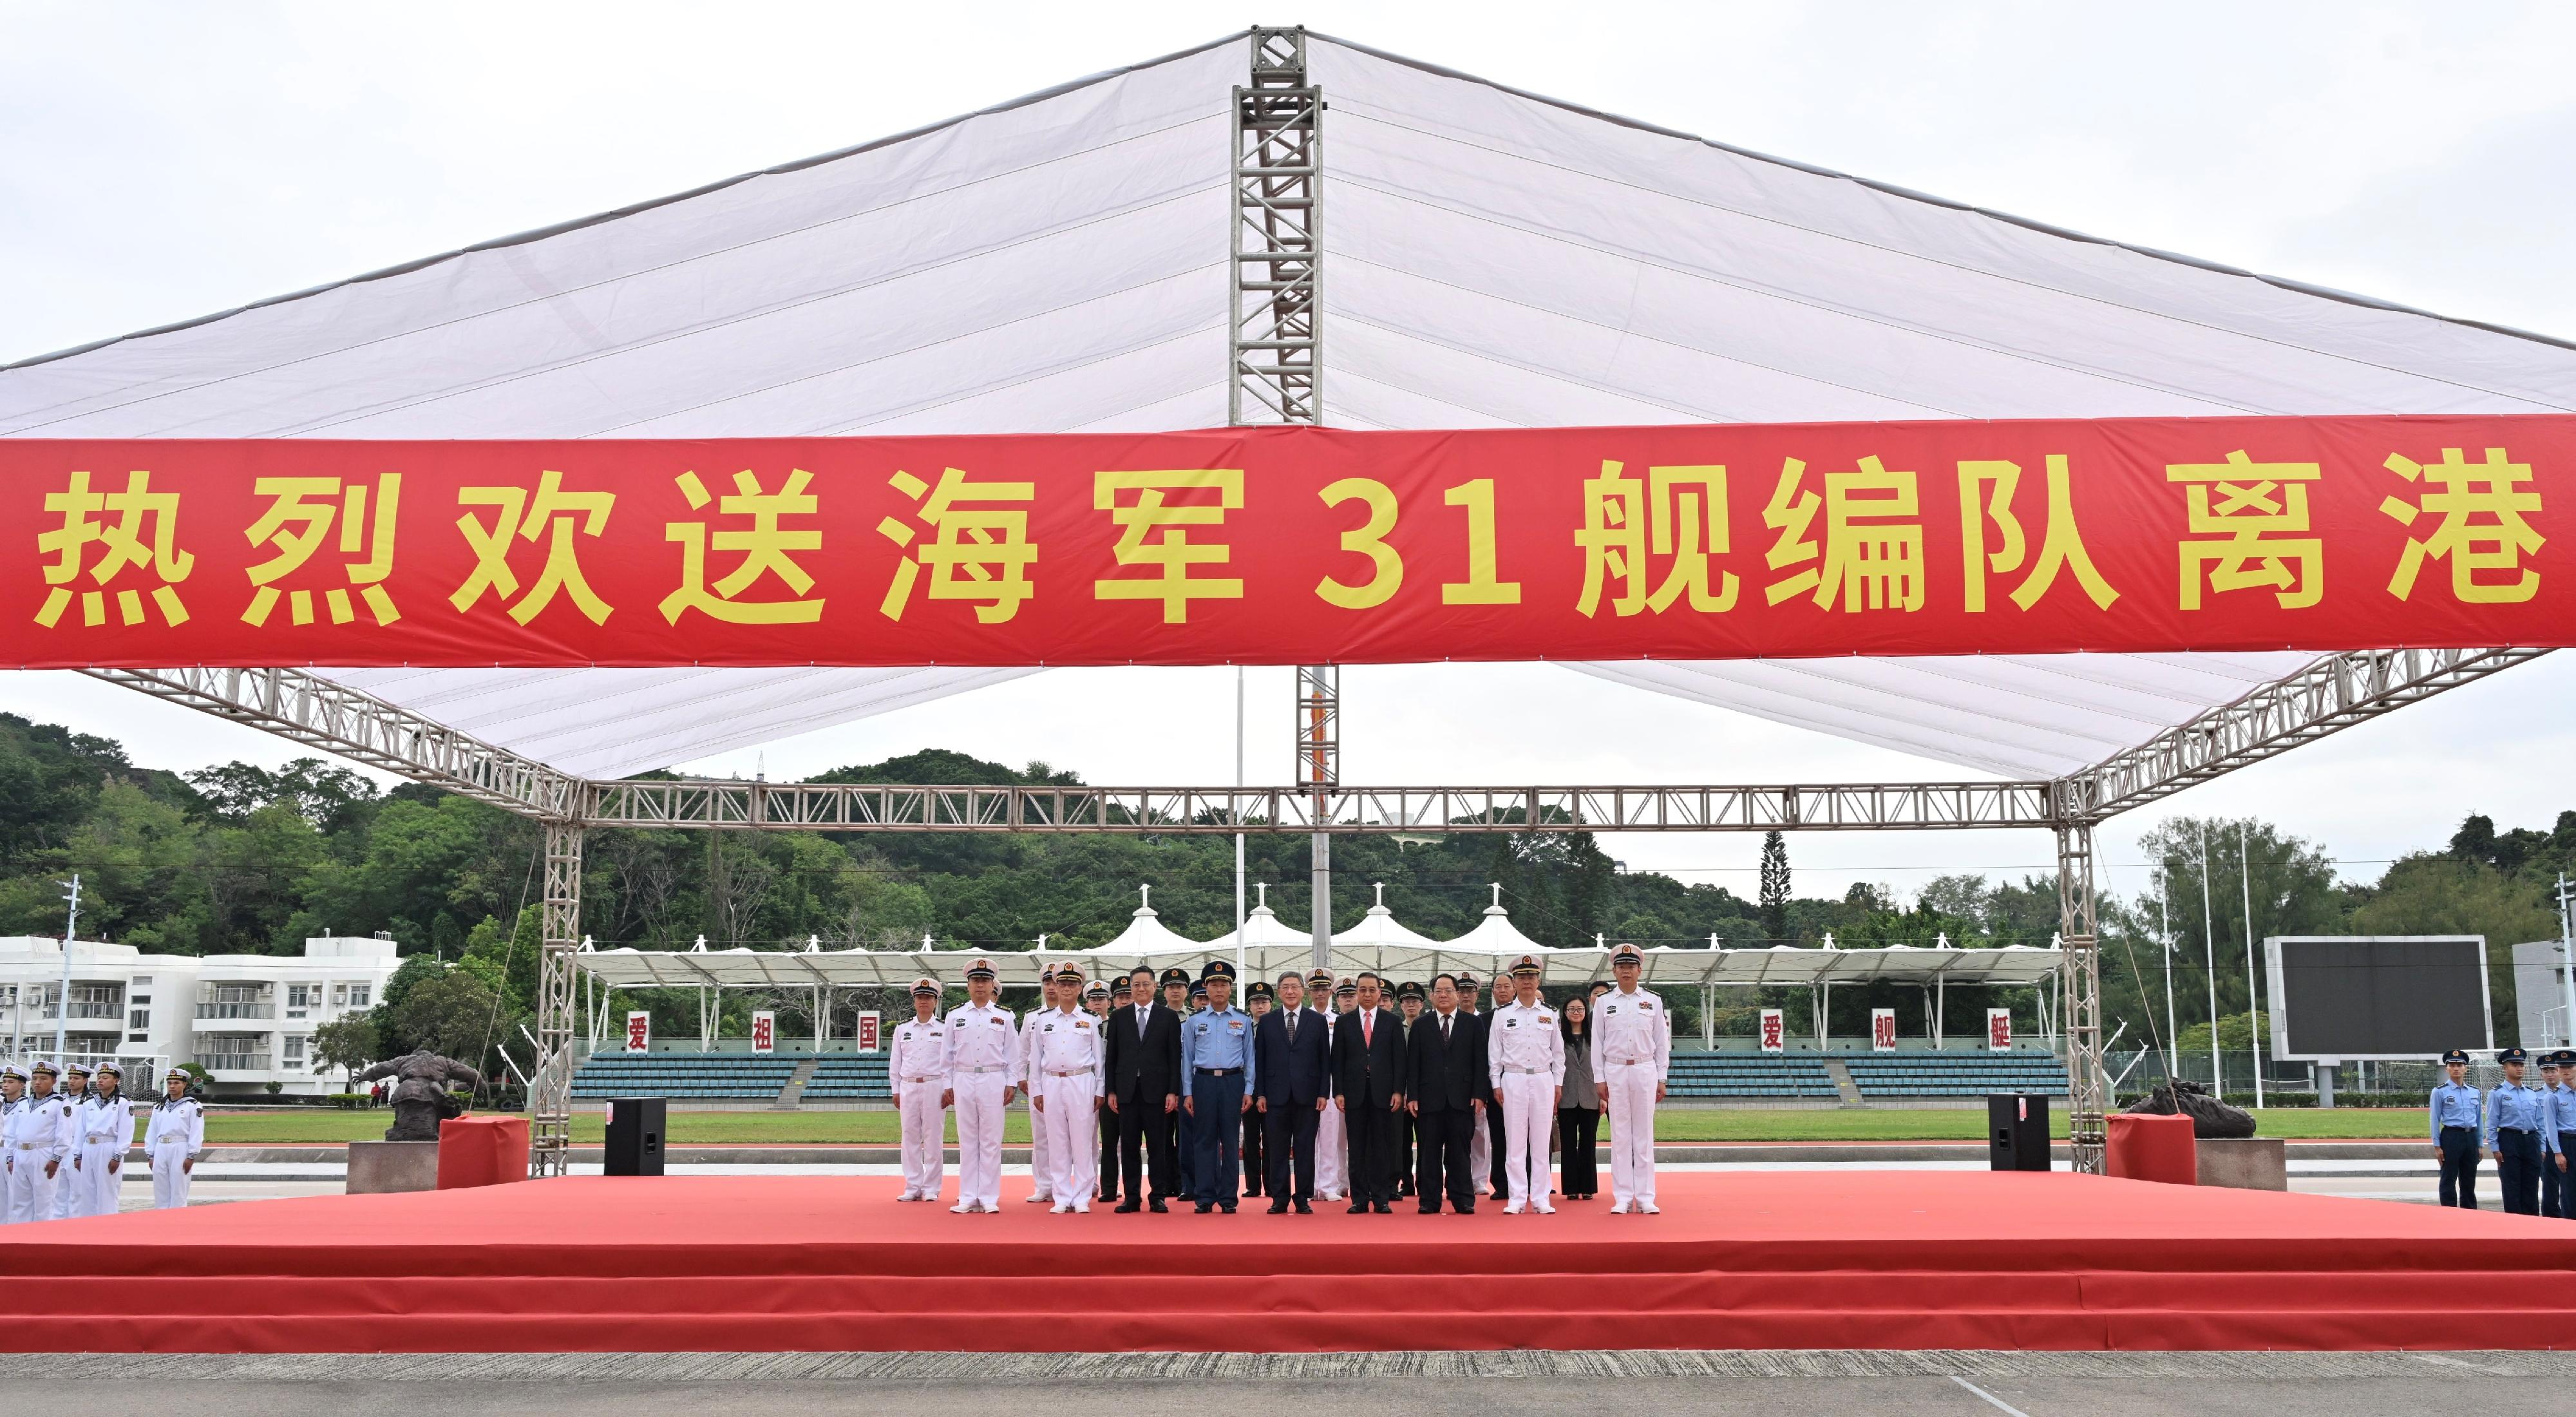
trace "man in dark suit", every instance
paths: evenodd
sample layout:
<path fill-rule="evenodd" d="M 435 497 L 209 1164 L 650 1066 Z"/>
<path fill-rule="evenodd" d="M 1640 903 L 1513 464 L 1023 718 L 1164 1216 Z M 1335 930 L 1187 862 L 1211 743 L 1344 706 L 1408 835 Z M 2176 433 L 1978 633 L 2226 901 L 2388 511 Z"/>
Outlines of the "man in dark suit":
<path fill-rule="evenodd" d="M 1293 970 L 1282 973 L 1276 985 L 1277 1005 L 1260 1020 L 1256 1032 L 1256 1110 L 1264 1121 L 1270 1214 L 1279 1214 L 1293 1206 L 1299 1214 L 1310 1214 L 1315 1175 L 1315 1146 L 1319 1116 L 1331 1089 L 1327 1022 L 1323 1015 L 1304 1005 L 1305 981 Z"/>
<path fill-rule="evenodd" d="M 1402 1107 L 1409 1082 L 1404 1033 L 1397 1015 L 1382 1002 L 1382 978 L 1370 970 L 1357 975 L 1356 1008 L 1339 1020 L 1334 1031 L 1333 1056 L 1334 1093 L 1341 1101 L 1349 1143 L 1350 1213 L 1392 1214 L 1395 1113 Z"/>
<path fill-rule="evenodd" d="M 1417 1122 L 1417 1198 L 1421 1214 L 1438 1213 L 1444 1192 L 1457 1213 L 1473 1213 L 1477 1192 L 1468 1162 L 1470 1134 L 1479 1119 L 1490 1084 L 1482 1031 L 1474 1017 L 1462 1011 L 1456 979 L 1445 972 L 1433 980 L 1430 1009 L 1415 1024 L 1408 1037 L 1408 1108 Z"/>
<path fill-rule="evenodd" d="M 1130 975 L 1130 1004 L 1112 1011 L 1106 1026 L 1107 1101 L 1118 1117 L 1121 1165 L 1126 1197 L 1116 1210 L 1133 1213 L 1147 1197 L 1143 1173 L 1144 1152 L 1151 1151 L 1151 1208 L 1158 1213 L 1167 1212 L 1167 1197 L 1179 1192 L 1173 1118 L 1179 1107 L 1181 1052 L 1180 1019 L 1170 1009 L 1154 1002 L 1154 972 L 1141 966 Z"/>

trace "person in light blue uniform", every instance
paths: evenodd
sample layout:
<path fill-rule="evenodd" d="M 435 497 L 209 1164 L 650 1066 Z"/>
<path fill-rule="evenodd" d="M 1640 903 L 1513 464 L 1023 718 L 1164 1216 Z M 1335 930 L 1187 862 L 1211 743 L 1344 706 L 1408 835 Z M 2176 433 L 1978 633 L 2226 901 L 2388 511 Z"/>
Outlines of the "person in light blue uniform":
<path fill-rule="evenodd" d="M 2470 1055 L 2456 1048 L 2442 1055 L 2449 1080 L 2433 1089 L 2429 1101 L 2431 1139 L 2440 1163 L 2439 1204 L 2476 1210 L 2476 1179 L 2480 1155 L 2481 1100 L 2478 1092 L 2465 1081 Z"/>
<path fill-rule="evenodd" d="M 2576 1049 L 2564 1049 L 2552 1055 L 2558 1061 L 2561 1078 L 2559 1086 L 2549 1094 L 2544 1133 L 2549 1152 L 2543 1163 L 2560 1182 L 2561 1218 L 2576 1219 L 2576 1166 L 2570 1166 L 2570 1151 L 2576 1151 Z"/>
<path fill-rule="evenodd" d="M 2518 1046 L 2501 1050 L 2496 1058 L 2506 1077 L 2487 1093 L 2484 1144 L 2497 1163 L 2504 1211 L 2514 1214 L 2537 1215 L 2539 1169 L 2542 1157 L 2541 1131 L 2546 1100 L 2541 1092 L 2523 1083 L 2527 1052 Z"/>
<path fill-rule="evenodd" d="M 1208 990 L 1209 1009 L 1185 1021 L 1182 1038 L 1183 1111 L 1193 1116 L 1197 1158 L 1192 1174 L 1197 1185 L 1195 1213 L 1205 1214 L 1215 1207 L 1234 1215 L 1238 1205 L 1240 1119 L 1248 1103 L 1254 1053 L 1251 1018 L 1231 1004 L 1234 967 L 1222 959 L 1207 962 L 1199 980 Z"/>
<path fill-rule="evenodd" d="M 2557 1164 L 2555 1130 L 2552 1121 L 2554 1098 L 2561 1084 L 2560 1053 L 2551 1052 L 2536 1059 L 2540 1074 L 2541 1112 L 2542 1116 L 2541 1137 L 2542 1151 L 2539 1169 L 2539 1214 L 2546 1218 L 2562 1218 L 2561 1173 Z"/>

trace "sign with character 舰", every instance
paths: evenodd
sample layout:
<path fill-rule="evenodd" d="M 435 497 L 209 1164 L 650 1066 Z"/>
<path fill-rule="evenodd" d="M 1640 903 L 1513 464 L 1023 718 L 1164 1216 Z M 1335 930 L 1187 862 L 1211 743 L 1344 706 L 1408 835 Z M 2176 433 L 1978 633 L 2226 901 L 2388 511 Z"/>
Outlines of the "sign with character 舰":
<path fill-rule="evenodd" d="M 756 1054 L 767 1055 L 775 1052 L 775 1014 L 771 1011 L 755 1011 L 751 1017 L 751 1049 Z"/>
<path fill-rule="evenodd" d="M 645 1011 L 630 1011 L 626 1020 L 625 1051 L 631 1053 L 645 1053 L 650 1051 L 651 1035 L 651 1015 Z"/>
<path fill-rule="evenodd" d="M 1872 1052 L 1883 1053 L 1897 1051 L 1897 1025 L 1893 1008 L 1880 1007 L 1872 1009 Z"/>

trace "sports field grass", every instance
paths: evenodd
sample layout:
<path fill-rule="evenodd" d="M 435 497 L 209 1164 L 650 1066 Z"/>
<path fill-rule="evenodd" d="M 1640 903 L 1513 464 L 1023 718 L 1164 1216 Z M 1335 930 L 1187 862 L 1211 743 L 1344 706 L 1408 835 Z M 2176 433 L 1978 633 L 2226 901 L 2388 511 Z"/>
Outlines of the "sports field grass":
<path fill-rule="evenodd" d="M 1984 1134 L 1983 1110 L 1666 1110 L 1658 1118 L 1657 1135 L 1661 1141 L 1813 1142 L 1892 1141 L 1978 1141 Z M 893 1144 L 898 1138 L 896 1117 L 889 1111 L 826 1112 L 674 1111 L 670 1114 L 671 1145 L 778 1145 Z M 392 1113 L 285 1108 L 246 1112 L 211 1111 L 206 1119 L 209 1145 L 327 1143 L 380 1137 Z M 2273 1109 L 2256 1110 L 2261 1135 L 2289 1138 L 2422 1139 L 2425 1115 L 2418 1109 Z M 585 1105 L 573 1119 L 576 1144 L 600 1142 L 604 1121 L 596 1105 Z M 1027 1113 L 1014 1109 L 1007 1118 L 1007 1141 L 1028 1141 Z M 2057 1136 L 2066 1134 L 2062 1109 L 2053 1119 Z"/>

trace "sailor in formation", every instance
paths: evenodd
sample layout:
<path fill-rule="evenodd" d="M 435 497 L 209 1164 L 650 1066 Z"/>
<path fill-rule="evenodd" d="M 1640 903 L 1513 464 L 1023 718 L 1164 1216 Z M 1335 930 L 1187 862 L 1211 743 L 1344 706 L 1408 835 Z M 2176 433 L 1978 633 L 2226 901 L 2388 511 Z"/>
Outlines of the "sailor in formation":
<path fill-rule="evenodd" d="M 1591 1017 L 1591 1063 L 1601 1106 L 1612 1133 L 1613 1214 L 1655 1214 L 1654 1129 L 1657 1105 L 1664 1099 L 1670 1068 L 1671 1032 L 1669 1015 L 1660 998 L 1640 987 L 1645 955 L 1635 944 L 1621 943 L 1610 952 L 1615 988 L 1599 997 Z"/>
<path fill-rule="evenodd" d="M 937 1201 L 945 1185 L 945 1100 L 951 1087 L 946 1022 L 936 1014 L 942 990 L 936 979 L 918 977 L 909 989 L 915 1016 L 894 1028 L 888 1052 L 888 1070 L 899 1112 L 904 1190 L 897 1200 L 908 1202 Z"/>
<path fill-rule="evenodd" d="M 1493 1089 L 1504 1115 L 1498 1135 L 1504 1152 L 1504 1214 L 1552 1213 L 1548 1140 L 1554 1128 L 1566 1069 L 1564 1042 L 1556 1014 L 1540 1000 L 1539 987 L 1544 968 L 1535 955 L 1523 955 L 1511 965 L 1515 1001 L 1496 1011 L 1488 1025 L 1488 1062 Z"/>
<path fill-rule="evenodd" d="M 26 1069 L 14 1063 L 0 1066 L 0 1223 L 20 1222 L 22 1182 L 19 1162 L 22 1155 L 30 1156 L 29 1175 L 38 1169 L 32 1159 L 34 1147 L 21 1144 L 22 1117 L 33 1118 L 36 1112 L 29 1091 L 30 1075 Z"/>
<path fill-rule="evenodd" d="M 100 1064 L 93 1074 L 92 1095 L 86 1105 L 74 1113 L 82 1143 L 74 1158 L 78 1207 L 67 1213 L 84 1216 L 116 1214 L 119 1208 L 124 1160 L 135 1138 L 135 1103 L 123 1092 L 121 1067 L 112 1061 Z"/>
<path fill-rule="evenodd" d="M 202 1104 L 186 1094 L 191 1075 L 175 1066 L 164 1074 L 164 1093 L 146 1115 L 144 1138 L 153 1180 L 153 1203 L 156 1210 L 186 1207 L 194 1168 L 205 1139 Z"/>
<path fill-rule="evenodd" d="M 30 1071 L 29 1089 L 17 1115 L 9 1150 L 13 1163 L 8 1218 L 23 1223 L 57 1218 L 60 1192 L 68 1188 L 62 1174 L 68 1167 L 73 1135 L 73 1100 L 55 1087 L 60 1073 L 53 1062 L 39 1060 Z"/>
<path fill-rule="evenodd" d="M 1032 1098 L 1032 1121 L 1047 1143 L 1039 1154 L 1049 1173 L 1038 1181 L 1052 1199 L 1054 1213 L 1089 1213 L 1096 1183 L 1098 1105 L 1104 1089 L 1105 1044 L 1099 1020 L 1080 1007 L 1082 976 L 1079 967 L 1069 963 L 1059 966 L 1051 986 L 1052 1006 L 1032 1015 L 1026 1033 L 1032 1038 L 1027 1075 Z"/>
<path fill-rule="evenodd" d="M 2496 1056 L 2505 1078 L 2486 1097 L 2484 1144 L 2497 1163 L 2504 1211 L 2516 1214 L 2539 1215 L 2539 1172 L 2542 1161 L 2542 1131 L 2547 1100 L 2542 1092 L 2525 1084 L 2526 1050 L 2509 1046 Z"/>
<path fill-rule="evenodd" d="M 2562 1049 L 2551 1055 L 2558 1064 L 2559 1083 L 2548 1095 L 2545 1130 L 2548 1155 L 2544 1158 L 2549 1173 L 2556 1176 L 2560 1185 L 2561 1218 L 2576 1219 L 2576 1167 L 2570 1166 L 2570 1151 L 2576 1151 L 2576 1049 Z"/>
<path fill-rule="evenodd" d="M 85 1213 L 88 1199 L 86 1180 L 78 1168 L 84 1140 L 86 1110 L 91 1100 L 91 1073 L 86 1063 L 66 1061 L 57 1091 L 66 1110 L 60 1130 L 61 1163 L 55 1181 L 50 1218 L 71 1218 Z"/>
<path fill-rule="evenodd" d="M 960 1198 L 955 1213 L 996 1213 L 999 1208 L 999 1180 L 1005 1112 L 1021 1077 L 1019 1040 L 1010 1014 L 994 1002 L 996 970 L 989 959 L 979 957 L 969 962 L 966 972 L 969 1002 L 948 1014 L 948 1103 L 956 1109 L 960 1156 Z"/>
<path fill-rule="evenodd" d="M 1040 1014 L 1054 1010 L 1058 1004 L 1057 965 L 1042 965 L 1039 974 L 1040 1003 L 1019 1020 L 1019 1076 L 1024 1082 L 1028 1100 L 1031 1141 L 1032 1173 L 1037 1183 L 1027 1202 L 1053 1205 L 1054 1160 L 1051 1154 L 1051 1140 L 1039 1117 L 1037 1107 L 1037 1075 L 1030 1067 L 1036 1039 L 1036 1021 Z"/>
<path fill-rule="evenodd" d="M 2465 1050 L 2453 1049 L 2442 1055 L 2448 1080 L 2434 1088 L 2428 1099 L 2430 1138 L 2440 1165 L 2438 1200 L 2442 1206 L 2477 1209 L 2476 1183 L 2480 1157 L 2482 1109 L 2480 1093 L 2465 1080 L 2471 1057 Z"/>

